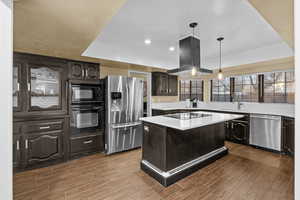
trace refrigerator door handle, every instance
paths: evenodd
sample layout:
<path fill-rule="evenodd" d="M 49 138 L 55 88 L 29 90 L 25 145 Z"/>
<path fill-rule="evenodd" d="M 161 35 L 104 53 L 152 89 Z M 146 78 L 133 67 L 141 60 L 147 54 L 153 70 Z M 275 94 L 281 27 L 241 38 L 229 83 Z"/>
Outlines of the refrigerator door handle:
<path fill-rule="evenodd" d="M 112 125 L 113 130 L 114 129 L 121 128 L 132 127 L 137 126 L 143 124 L 140 122 L 136 122 L 134 123 L 122 124 L 116 125 Z"/>

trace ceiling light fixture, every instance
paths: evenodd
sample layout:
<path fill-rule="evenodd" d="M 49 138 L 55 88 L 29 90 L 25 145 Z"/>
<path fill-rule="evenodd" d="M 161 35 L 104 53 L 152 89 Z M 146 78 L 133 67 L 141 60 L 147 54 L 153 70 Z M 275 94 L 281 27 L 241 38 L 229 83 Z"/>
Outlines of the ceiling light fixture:
<path fill-rule="evenodd" d="M 174 51 L 175 49 L 175 47 L 171 46 L 170 48 L 169 46 L 169 51 Z"/>
<path fill-rule="evenodd" d="M 218 75 L 218 79 L 221 80 L 223 79 L 223 75 L 221 67 L 222 63 L 222 60 L 221 55 L 222 57 L 221 50 L 221 44 L 223 39 L 224 41 L 224 38 L 223 37 L 219 37 L 218 39 L 217 37 L 217 41 L 219 41 L 219 68 Z"/>
<path fill-rule="evenodd" d="M 144 43 L 147 45 L 150 45 L 151 44 L 151 40 L 149 39 L 145 39 Z"/>

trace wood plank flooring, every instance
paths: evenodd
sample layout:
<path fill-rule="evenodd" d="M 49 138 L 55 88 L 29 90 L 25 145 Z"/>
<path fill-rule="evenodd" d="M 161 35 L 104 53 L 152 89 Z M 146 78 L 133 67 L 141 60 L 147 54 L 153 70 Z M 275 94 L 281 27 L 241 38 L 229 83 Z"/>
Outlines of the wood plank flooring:
<path fill-rule="evenodd" d="M 99 154 L 90 156 L 53 166 L 20 173 L 14 175 L 14 199 L 17 200 L 72 200 L 165 200 L 293 200 L 293 160 L 289 157 L 276 154 L 264 151 L 247 146 L 230 143 L 225 143 L 229 150 L 229 154 L 206 167 L 170 186 L 165 188 L 146 174 L 140 170 L 140 166 L 141 150 L 140 149 L 114 155 L 110 156 L 106 156 Z"/>

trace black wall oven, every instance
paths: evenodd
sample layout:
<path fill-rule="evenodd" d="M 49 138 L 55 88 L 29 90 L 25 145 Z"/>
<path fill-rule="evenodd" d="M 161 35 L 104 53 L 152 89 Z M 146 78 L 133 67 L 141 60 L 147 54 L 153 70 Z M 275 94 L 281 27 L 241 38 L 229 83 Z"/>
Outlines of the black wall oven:
<path fill-rule="evenodd" d="M 102 90 L 101 85 L 94 85 L 76 84 L 71 84 L 71 102 L 72 104 L 91 103 L 99 103 L 104 101 L 103 88 Z"/>
<path fill-rule="evenodd" d="M 104 94 L 104 90 L 103 86 L 98 81 L 94 84 L 90 83 L 77 82 L 71 81 L 70 84 L 70 121 L 71 137 L 81 137 L 95 135 L 99 135 L 104 133 L 105 123 L 105 115 Z"/>
<path fill-rule="evenodd" d="M 71 132 L 73 136 L 85 134 L 83 135 L 93 134 L 95 134 L 104 130 L 105 122 L 104 123 L 105 115 L 104 105 L 90 104 L 79 104 L 77 105 L 72 105 L 71 110 L 71 117 L 70 124 Z"/>

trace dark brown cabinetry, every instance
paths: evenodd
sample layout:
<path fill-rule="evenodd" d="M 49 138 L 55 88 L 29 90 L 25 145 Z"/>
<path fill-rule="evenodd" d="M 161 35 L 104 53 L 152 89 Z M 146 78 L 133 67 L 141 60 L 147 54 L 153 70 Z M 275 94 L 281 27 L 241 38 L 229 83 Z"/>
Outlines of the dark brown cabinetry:
<path fill-rule="evenodd" d="M 52 115 L 60 115 L 67 114 L 66 87 L 67 75 L 66 77 L 67 70 L 65 61 L 59 59 L 27 54 L 14 53 L 13 96 L 14 116 L 27 118 L 31 116 Z"/>
<path fill-rule="evenodd" d="M 32 135 L 26 135 L 24 136 L 25 144 L 25 161 L 24 165 L 31 165 L 37 163 L 44 162 L 60 158 L 62 158 L 63 154 L 63 148 L 62 150 L 63 140 L 63 133 L 62 131 L 59 131 L 50 133 L 52 132 L 39 133 Z"/>
<path fill-rule="evenodd" d="M 225 122 L 225 134 L 226 140 L 231 141 L 237 143 L 244 144 L 248 144 L 249 142 L 249 122 L 244 117 L 244 120 L 234 120 L 227 122 Z"/>
<path fill-rule="evenodd" d="M 70 147 L 71 155 L 72 157 L 77 156 L 83 155 L 84 154 L 88 154 L 92 152 L 98 152 L 103 150 L 104 149 L 103 140 L 103 135 L 96 135 L 92 136 L 86 136 L 74 138 L 71 138 L 71 142 Z"/>
<path fill-rule="evenodd" d="M 74 62 L 69 62 L 69 78 L 71 79 L 90 80 L 94 80 L 99 79 L 99 64 L 90 63 Z"/>
<path fill-rule="evenodd" d="M 75 79 L 79 81 L 85 81 L 94 82 L 99 76 L 99 64 L 86 62 L 75 61 L 59 58 L 15 52 L 13 60 L 13 117 L 13 167 L 18 171 L 45 166 L 50 164 L 64 161 L 69 159 L 71 154 L 69 126 L 68 99 L 68 79 Z M 88 147 L 81 152 L 90 152 L 95 149 L 93 143 L 85 145 Z M 96 137 L 103 146 L 103 138 Z M 74 150 L 74 142 L 72 146 Z"/>
<path fill-rule="evenodd" d="M 13 164 L 15 168 L 22 169 L 30 168 L 35 164 L 42 164 L 54 160 L 62 159 L 66 150 L 66 146 L 64 143 L 66 136 L 67 126 L 65 123 L 66 119 L 52 119 L 50 120 L 26 121 L 22 122 L 18 122 L 14 124 L 13 146 Z"/>
<path fill-rule="evenodd" d="M 153 72 L 152 75 L 152 96 L 177 96 L 178 94 L 178 80 L 177 76 L 171 75 L 166 74 L 168 73 L 158 72 Z"/>
<path fill-rule="evenodd" d="M 294 118 L 284 117 L 282 119 L 282 149 L 284 153 L 286 153 L 290 155 L 294 155 L 294 151 L 295 133 L 295 129 Z"/>

